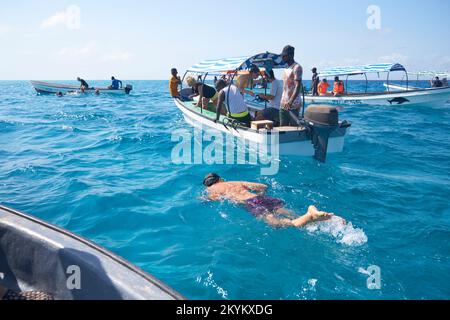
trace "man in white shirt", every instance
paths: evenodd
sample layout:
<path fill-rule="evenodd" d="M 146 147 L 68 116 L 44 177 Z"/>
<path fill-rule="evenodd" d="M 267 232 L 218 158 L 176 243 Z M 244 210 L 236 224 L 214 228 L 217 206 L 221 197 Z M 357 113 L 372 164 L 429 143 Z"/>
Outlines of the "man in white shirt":
<path fill-rule="evenodd" d="M 264 100 L 269 101 L 271 107 L 264 109 L 257 119 L 260 120 L 269 120 L 274 122 L 274 126 L 279 126 L 280 122 L 279 118 L 280 110 L 280 106 L 283 93 L 283 80 L 276 80 L 273 70 L 269 70 L 267 74 L 267 80 L 271 85 L 271 89 L 269 94 L 260 94 L 259 97 Z"/>

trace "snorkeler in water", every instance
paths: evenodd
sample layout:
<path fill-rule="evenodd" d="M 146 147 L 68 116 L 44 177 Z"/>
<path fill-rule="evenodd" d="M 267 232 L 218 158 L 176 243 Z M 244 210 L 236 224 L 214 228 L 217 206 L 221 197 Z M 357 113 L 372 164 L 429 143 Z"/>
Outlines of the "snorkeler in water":
<path fill-rule="evenodd" d="M 228 200 L 236 204 L 245 206 L 248 211 L 252 213 L 255 217 L 262 219 L 271 226 L 278 227 L 292 227 L 301 228 L 306 226 L 311 223 L 329 220 L 334 217 L 334 214 L 319 211 L 315 206 L 310 206 L 307 213 L 300 217 L 295 217 L 293 213 L 286 209 L 284 201 L 267 196 L 266 194 L 268 187 L 263 184 L 244 182 L 225 182 L 218 174 L 212 173 L 205 177 L 203 184 L 207 187 L 208 199 L 212 201 L 217 201 Z"/>

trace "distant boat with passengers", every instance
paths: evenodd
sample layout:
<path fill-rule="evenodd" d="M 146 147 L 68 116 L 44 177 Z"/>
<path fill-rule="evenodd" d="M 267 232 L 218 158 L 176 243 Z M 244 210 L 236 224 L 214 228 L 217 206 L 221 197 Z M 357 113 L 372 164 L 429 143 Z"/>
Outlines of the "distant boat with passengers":
<path fill-rule="evenodd" d="M 68 84 L 54 83 L 39 81 L 30 81 L 35 90 L 40 94 L 53 94 L 61 96 L 67 94 L 79 94 L 83 93 L 90 94 L 103 94 L 124 95 L 128 95 L 133 89 L 132 85 L 128 84 L 124 87 L 122 86 L 122 82 L 112 77 L 112 84 L 107 87 L 93 87 L 89 86 L 85 80 L 78 78 L 77 79 L 80 83 L 80 85 L 72 85 Z"/>
<path fill-rule="evenodd" d="M 358 66 L 332 68 L 321 71 L 318 76 L 323 79 L 335 77 L 346 77 L 344 89 L 340 94 L 336 95 L 332 93 L 316 96 L 309 94 L 304 97 L 308 105 L 317 104 L 328 104 L 342 106 L 359 106 L 363 105 L 382 106 L 435 106 L 444 105 L 450 98 L 450 87 L 423 88 L 411 87 L 407 70 L 404 66 L 398 63 L 383 63 Z M 389 90 L 381 92 L 368 92 L 368 74 L 375 74 L 385 73 L 388 75 L 384 86 Z M 363 75 L 366 81 L 365 92 L 349 92 L 347 84 L 349 77 Z M 404 72 L 406 80 L 404 86 L 400 86 L 390 83 L 390 76 L 391 72 Z"/>

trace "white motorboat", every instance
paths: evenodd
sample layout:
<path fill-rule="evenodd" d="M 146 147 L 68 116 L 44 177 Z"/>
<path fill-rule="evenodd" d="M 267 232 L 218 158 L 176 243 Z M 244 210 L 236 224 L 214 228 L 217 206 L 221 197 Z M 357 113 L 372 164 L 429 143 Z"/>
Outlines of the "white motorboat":
<path fill-rule="evenodd" d="M 277 127 L 270 129 L 254 129 L 246 127 L 225 116 L 220 116 L 219 122 L 215 122 L 216 114 L 213 105 L 210 110 L 205 110 L 195 105 L 193 101 L 185 101 L 179 98 L 175 98 L 175 104 L 183 114 L 186 122 L 194 126 L 216 130 L 259 145 L 264 149 L 273 147 L 273 141 L 272 136 L 278 136 L 279 155 L 313 156 L 320 161 L 325 161 L 327 154 L 342 152 L 344 147 L 344 139 L 351 125 L 348 121 L 339 121 L 337 108 L 325 106 L 313 107 L 306 111 L 304 119 L 298 119 L 298 126 L 292 127 Z M 248 70 L 253 64 L 263 68 L 268 64 L 273 68 L 285 68 L 280 56 L 272 53 L 262 53 L 255 56 L 205 61 L 194 66 L 187 70 L 183 79 L 189 74 L 201 75 L 204 83 L 208 76 L 220 76 L 227 74 L 231 76 L 230 83 L 232 83 L 234 76 L 239 72 Z M 259 111 L 260 107 L 252 107 L 249 103 L 249 109 L 251 113 Z"/>

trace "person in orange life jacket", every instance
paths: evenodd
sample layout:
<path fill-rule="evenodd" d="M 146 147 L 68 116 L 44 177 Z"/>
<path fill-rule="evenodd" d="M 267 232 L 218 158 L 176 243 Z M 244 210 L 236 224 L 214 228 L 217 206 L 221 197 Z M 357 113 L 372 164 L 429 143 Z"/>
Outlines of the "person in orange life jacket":
<path fill-rule="evenodd" d="M 343 94 L 345 93 L 345 89 L 343 81 L 340 80 L 339 77 L 336 76 L 335 79 L 333 91 L 334 96 L 344 95 Z"/>

